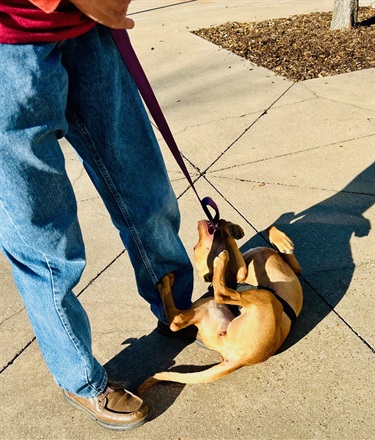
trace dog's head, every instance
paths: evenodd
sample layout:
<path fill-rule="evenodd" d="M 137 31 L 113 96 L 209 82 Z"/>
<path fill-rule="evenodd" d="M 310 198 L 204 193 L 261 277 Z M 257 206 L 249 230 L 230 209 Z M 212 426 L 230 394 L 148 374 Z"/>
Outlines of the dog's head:
<path fill-rule="evenodd" d="M 218 254 L 227 248 L 228 244 L 228 238 L 240 239 L 245 235 L 241 227 L 225 220 L 220 220 L 216 226 L 213 225 L 211 221 L 203 220 L 198 222 L 198 242 L 194 249 L 194 261 L 199 274 L 206 282 L 212 282 L 213 266 L 213 261 Z"/>

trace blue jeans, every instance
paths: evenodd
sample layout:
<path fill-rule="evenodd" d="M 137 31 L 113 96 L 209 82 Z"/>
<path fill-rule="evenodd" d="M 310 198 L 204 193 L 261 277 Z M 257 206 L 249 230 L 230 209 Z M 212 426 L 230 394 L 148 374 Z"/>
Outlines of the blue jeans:
<path fill-rule="evenodd" d="M 177 202 L 169 181 L 159 148 L 138 92 L 106 27 L 98 26 L 85 35 L 56 44 L 0 45 L 0 246 L 11 264 L 16 285 L 23 299 L 45 361 L 59 386 L 75 394 L 85 397 L 95 397 L 103 391 L 107 381 L 106 371 L 92 355 L 90 324 L 86 314 L 72 290 L 78 282 L 85 267 L 85 251 L 77 215 L 76 201 L 71 184 L 67 176 L 58 139 L 65 136 L 74 147 L 105 204 L 127 250 L 133 266 L 140 295 L 148 302 L 157 318 L 166 322 L 160 297 L 156 285 L 164 274 L 173 271 L 177 277 L 173 292 L 177 307 L 184 309 L 190 306 L 193 280 L 191 263 L 179 238 L 179 214 Z"/>

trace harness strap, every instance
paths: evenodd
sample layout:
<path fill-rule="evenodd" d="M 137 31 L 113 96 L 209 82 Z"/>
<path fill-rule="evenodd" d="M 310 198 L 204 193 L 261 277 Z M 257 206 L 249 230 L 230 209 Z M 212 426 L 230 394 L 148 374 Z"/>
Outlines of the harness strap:
<path fill-rule="evenodd" d="M 296 321 L 297 317 L 292 307 L 272 289 L 267 287 L 261 286 L 254 286 L 250 284 L 244 283 L 237 283 L 236 287 L 236 291 L 242 292 L 253 289 L 258 290 L 258 289 L 270 291 L 281 304 L 284 311 L 291 321 L 291 326 L 293 326 Z M 211 283 L 206 293 L 200 298 L 206 298 L 214 296 L 214 291 L 213 286 Z M 234 315 L 237 316 L 240 314 L 239 307 L 232 305 L 227 305 L 231 310 Z"/>
<path fill-rule="evenodd" d="M 262 286 L 254 286 L 249 284 L 243 283 L 238 283 L 236 287 L 236 291 L 244 291 L 252 289 L 257 289 L 266 290 L 272 293 L 275 297 L 281 304 L 283 308 L 284 311 L 291 321 L 291 325 L 293 326 L 296 321 L 297 317 L 292 307 L 281 297 L 276 293 L 276 291 L 271 288 Z"/>

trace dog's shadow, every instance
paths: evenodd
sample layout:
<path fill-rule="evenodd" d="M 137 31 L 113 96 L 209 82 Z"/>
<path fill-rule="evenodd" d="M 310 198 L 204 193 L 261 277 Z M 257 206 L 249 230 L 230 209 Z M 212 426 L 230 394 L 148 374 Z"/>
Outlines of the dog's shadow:
<path fill-rule="evenodd" d="M 373 163 L 339 192 L 309 208 L 299 213 L 290 212 L 283 214 L 273 223 L 291 237 L 295 245 L 295 253 L 303 269 L 301 280 L 304 293 L 304 306 L 294 328 L 281 348 L 280 352 L 290 347 L 305 336 L 334 309 L 347 292 L 355 270 L 350 240 L 354 234 L 357 237 L 364 237 L 368 235 L 371 229 L 371 222 L 364 217 L 364 213 L 373 205 L 375 193 L 375 166 Z M 264 245 L 266 240 L 264 233 L 259 233 L 240 248 L 244 251 L 253 247 Z"/>

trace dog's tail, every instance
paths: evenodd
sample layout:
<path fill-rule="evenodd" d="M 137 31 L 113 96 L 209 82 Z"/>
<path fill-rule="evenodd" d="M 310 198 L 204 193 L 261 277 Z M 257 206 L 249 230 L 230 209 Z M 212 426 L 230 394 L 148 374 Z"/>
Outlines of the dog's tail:
<path fill-rule="evenodd" d="M 238 362 L 228 362 L 224 360 L 222 362 L 202 371 L 190 373 L 182 373 L 170 371 L 157 373 L 153 376 L 142 383 L 138 390 L 138 395 L 142 395 L 145 391 L 155 384 L 161 381 L 165 381 L 176 382 L 186 384 L 190 384 L 205 383 L 217 380 L 229 374 L 239 368 L 243 366 L 243 364 Z"/>

